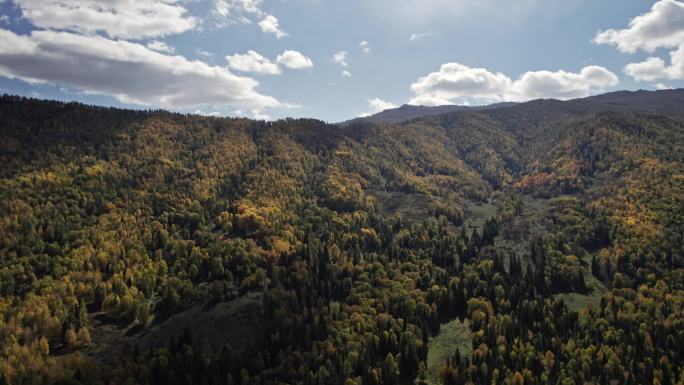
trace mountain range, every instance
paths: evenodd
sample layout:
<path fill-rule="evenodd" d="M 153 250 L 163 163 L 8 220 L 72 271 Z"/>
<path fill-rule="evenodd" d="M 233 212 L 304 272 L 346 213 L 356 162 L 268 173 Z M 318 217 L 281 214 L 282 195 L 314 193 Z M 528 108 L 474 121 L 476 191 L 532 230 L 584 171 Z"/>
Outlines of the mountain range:
<path fill-rule="evenodd" d="M 569 103 L 581 107 L 595 106 L 593 107 L 616 108 L 646 110 L 657 112 L 665 109 L 670 111 L 677 110 L 681 101 L 681 90 L 667 90 L 655 94 L 650 91 L 638 90 L 640 91 L 620 91 L 573 100 Z M 400 123 L 413 119 L 462 111 L 469 111 L 486 110 L 513 106 L 517 103 L 509 102 L 501 102 L 488 105 L 477 106 L 447 105 L 430 107 L 405 104 L 397 108 L 388 109 L 366 117 L 360 117 L 337 123 L 342 126 L 359 123 L 385 123 L 389 124 Z"/>
<path fill-rule="evenodd" d="M 310 118 L 267 121 L 99 107 L 5 95 L 0 98 L 0 278 L 0 383 L 268 384 L 411 384 L 682 383 L 684 348 L 684 90 L 618 92 L 567 101 L 542 100 L 477 107 L 403 107 L 334 125 Z"/>

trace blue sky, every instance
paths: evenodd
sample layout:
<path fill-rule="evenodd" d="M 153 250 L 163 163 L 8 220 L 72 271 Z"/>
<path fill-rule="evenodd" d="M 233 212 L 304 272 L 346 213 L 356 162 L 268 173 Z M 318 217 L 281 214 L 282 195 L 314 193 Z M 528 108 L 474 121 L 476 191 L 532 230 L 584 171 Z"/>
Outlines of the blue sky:
<path fill-rule="evenodd" d="M 38 97 L 135 108 L 162 108 L 184 112 L 263 118 L 314 117 L 329 121 L 340 121 L 404 103 L 429 105 L 448 104 L 483 104 L 505 100 L 521 101 L 542 97 L 566 99 L 619 89 L 652 89 L 684 86 L 684 3 L 680 0 L 543 0 L 343 0 L 0 0 L 0 92 Z"/>

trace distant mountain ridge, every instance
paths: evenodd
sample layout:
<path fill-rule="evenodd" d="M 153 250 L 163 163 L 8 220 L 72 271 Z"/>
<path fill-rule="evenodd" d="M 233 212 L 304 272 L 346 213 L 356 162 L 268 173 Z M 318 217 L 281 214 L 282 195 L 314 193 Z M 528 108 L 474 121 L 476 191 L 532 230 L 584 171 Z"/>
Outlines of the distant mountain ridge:
<path fill-rule="evenodd" d="M 504 102 L 481 106 L 448 105 L 436 106 L 422 106 L 405 104 L 397 108 L 389 109 L 380 112 L 366 117 L 359 117 L 338 123 L 338 125 L 344 126 L 355 123 L 385 123 L 390 124 L 401 123 L 413 119 L 429 116 L 433 116 L 462 111 L 499 108 L 512 106 L 517 104 L 512 102 Z"/>
<path fill-rule="evenodd" d="M 388 109 L 367 117 L 360 117 L 337 123 L 340 127 L 352 124 L 375 123 L 395 124 L 405 122 L 410 120 L 459 112 L 489 110 L 505 108 L 516 106 L 535 106 L 544 104 L 550 107 L 555 106 L 564 109 L 583 109 L 592 110 L 609 108 L 619 110 L 629 109 L 652 113 L 669 113 L 673 111 L 680 111 L 684 101 L 684 89 L 673 89 L 669 90 L 649 91 L 644 90 L 630 91 L 619 91 L 564 101 L 553 99 L 537 99 L 522 103 L 504 102 L 481 106 L 446 105 L 432 107 L 411 105 L 405 104 L 398 108 Z"/>

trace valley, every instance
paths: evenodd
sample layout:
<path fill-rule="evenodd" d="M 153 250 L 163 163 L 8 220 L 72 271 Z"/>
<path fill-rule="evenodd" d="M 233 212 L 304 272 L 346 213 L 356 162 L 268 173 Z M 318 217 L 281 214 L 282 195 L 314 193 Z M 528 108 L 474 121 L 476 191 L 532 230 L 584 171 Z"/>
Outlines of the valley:
<path fill-rule="evenodd" d="M 338 126 L 311 119 L 266 121 L 108 108 L 6 96 L 0 98 L 0 162 L 0 294 L 1 377 L 5 383 L 288 384 L 324 384 L 657 383 L 679 383 L 684 359 L 684 194 L 684 91 L 670 91 L 618 93 L 567 101 L 544 100 L 415 116 L 395 123 L 358 121 Z"/>

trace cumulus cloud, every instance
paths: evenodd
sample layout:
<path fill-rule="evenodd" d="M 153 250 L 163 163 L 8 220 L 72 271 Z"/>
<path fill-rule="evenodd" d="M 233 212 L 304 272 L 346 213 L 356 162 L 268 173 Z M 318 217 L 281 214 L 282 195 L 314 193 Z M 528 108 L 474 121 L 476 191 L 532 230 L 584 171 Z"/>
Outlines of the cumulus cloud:
<path fill-rule="evenodd" d="M 272 63 L 271 61 L 253 50 L 249 50 L 246 54 L 241 54 L 227 55 L 225 58 L 227 61 L 230 68 L 241 72 L 249 72 L 261 74 L 276 75 L 280 75 L 281 71 L 277 64 Z"/>
<path fill-rule="evenodd" d="M 650 82 L 664 79 L 675 80 L 684 80 L 684 43 L 679 48 L 679 49 L 670 53 L 670 64 L 668 64 L 662 59 L 658 57 L 649 57 L 644 61 L 636 63 L 631 63 L 625 66 L 624 73 L 639 81 L 645 81 Z"/>
<path fill-rule="evenodd" d="M 343 70 L 341 73 L 342 76 L 345 77 L 350 77 L 352 76 L 351 72 L 347 71 L 348 70 Z"/>
<path fill-rule="evenodd" d="M 262 32 L 266 33 L 273 34 L 279 39 L 283 37 L 288 36 L 288 34 L 280 29 L 279 22 L 275 16 L 271 15 L 266 15 L 258 24 L 262 31 Z"/>
<path fill-rule="evenodd" d="M 200 61 L 190 61 L 180 55 L 172 56 L 150 50 L 141 44 L 112 40 L 99 36 L 84 36 L 67 32 L 45 31 L 34 31 L 29 35 L 19 35 L 0 28 L 0 76 L 22 80 L 34 84 L 47 83 L 70 87 L 92 94 L 109 95 L 121 102 L 168 108 L 199 108 L 203 106 L 229 106 L 261 111 L 266 108 L 283 107 L 282 103 L 270 96 L 260 94 L 257 90 L 258 82 L 250 78 L 235 75 L 226 68 L 209 65 Z"/>
<path fill-rule="evenodd" d="M 365 41 L 360 42 L 359 45 L 359 46 L 364 53 L 368 53 L 371 51 L 371 47 L 368 41 L 363 40 Z"/>
<path fill-rule="evenodd" d="M 658 57 L 650 57 L 646 60 L 638 63 L 631 63 L 625 66 L 624 71 L 626 74 L 638 81 L 654 81 L 666 77 L 667 70 L 667 66 L 664 60 Z"/>
<path fill-rule="evenodd" d="M 344 67 L 348 66 L 347 58 L 348 52 L 344 51 L 339 51 L 333 55 L 333 61 L 337 63 Z"/>
<path fill-rule="evenodd" d="M 542 98 L 553 98 L 563 100 L 587 96 L 596 91 L 604 90 L 619 83 L 617 76 L 603 67 L 597 66 L 586 66 L 578 73 L 567 72 L 562 70 L 554 72 L 546 71 L 535 71 L 527 72 L 511 84 L 511 88 L 505 92 L 503 99 L 519 101 Z"/>
<path fill-rule="evenodd" d="M 289 69 L 305 69 L 314 67 L 311 59 L 297 51 L 291 50 L 286 50 L 281 54 L 277 56 L 275 64 L 269 59 L 252 50 L 244 54 L 226 55 L 226 59 L 230 68 L 237 71 L 273 75 L 280 75 L 282 71 L 278 65 L 278 63 Z"/>
<path fill-rule="evenodd" d="M 376 98 L 370 99 L 368 100 L 369 106 L 372 110 L 375 113 L 383 111 L 387 109 L 397 108 L 397 105 L 387 101 L 385 101 L 377 97 Z"/>
<path fill-rule="evenodd" d="M 194 28 L 198 22 L 195 18 L 187 15 L 187 9 L 176 0 L 15 0 L 24 17 L 34 25 L 41 28 L 73 31 L 85 34 L 103 33 L 110 37 L 137 39 L 162 36 L 181 33 Z"/>
<path fill-rule="evenodd" d="M 367 100 L 370 109 L 371 110 L 358 116 L 362 117 L 366 117 L 383 111 L 389 109 L 397 108 L 397 105 L 387 101 L 381 99 L 377 97 Z"/>
<path fill-rule="evenodd" d="M 482 68 L 473 68 L 457 63 L 447 63 L 442 65 L 439 71 L 431 73 L 419 79 L 411 85 L 411 91 L 416 95 L 410 104 L 434 105 L 453 104 L 452 100 L 466 97 L 486 101 L 497 101 L 503 98 L 503 94 L 511 87 L 511 79 L 501 73 L 494 73 Z"/>
<path fill-rule="evenodd" d="M 634 53 L 641 50 L 651 53 L 660 48 L 677 48 L 670 52 L 670 63 L 659 57 L 650 57 L 641 62 L 627 64 L 624 68 L 624 73 L 638 81 L 652 82 L 663 79 L 674 80 L 684 80 L 684 2 L 677 0 L 660 0 L 653 5 L 650 11 L 633 19 L 629 24 L 629 28 L 616 30 L 612 29 L 598 33 L 594 41 L 599 44 L 607 44 L 616 46 L 618 50 L 624 53 Z"/>
<path fill-rule="evenodd" d="M 622 53 L 634 53 L 638 50 L 653 52 L 658 48 L 675 48 L 684 42 L 684 2 L 677 0 L 660 0 L 653 5 L 650 11 L 631 20 L 627 29 L 611 29 L 598 33 L 594 40 L 598 44 L 606 44 L 615 45 Z"/>
<path fill-rule="evenodd" d="M 437 71 L 420 78 L 410 86 L 414 96 L 410 104 L 431 106 L 452 104 L 487 103 L 503 101 L 522 101 L 540 98 L 547 98 L 568 99 L 587 96 L 618 84 L 618 78 L 613 73 L 602 67 L 596 66 L 587 66 L 578 73 L 562 71 L 530 71 L 520 76 L 517 80 L 513 80 L 503 73 L 490 71 L 484 68 L 474 68 L 458 63 L 446 63 Z"/>
<path fill-rule="evenodd" d="M 301 53 L 297 51 L 293 50 L 285 50 L 282 54 L 278 55 L 276 59 L 277 63 L 291 69 L 305 69 L 312 68 L 314 65 L 312 60 Z"/>
<path fill-rule="evenodd" d="M 154 40 L 147 43 L 147 48 L 148 48 L 155 51 L 169 53 L 175 53 L 175 49 L 164 42 L 158 40 Z"/>

